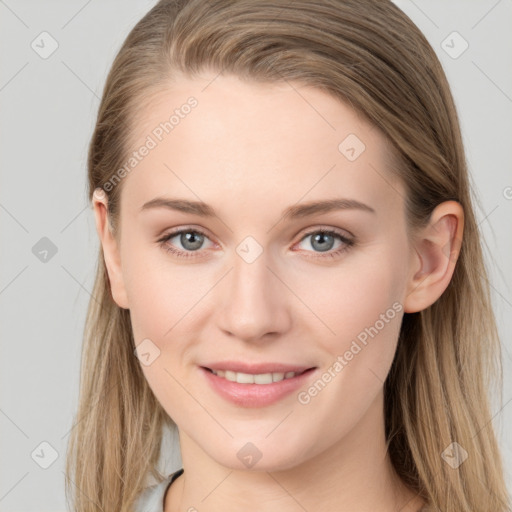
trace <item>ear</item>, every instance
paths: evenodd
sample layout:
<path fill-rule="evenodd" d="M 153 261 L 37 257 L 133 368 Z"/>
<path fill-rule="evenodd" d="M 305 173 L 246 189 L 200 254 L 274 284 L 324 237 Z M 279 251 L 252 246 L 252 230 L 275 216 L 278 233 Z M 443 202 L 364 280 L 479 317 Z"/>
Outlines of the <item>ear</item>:
<path fill-rule="evenodd" d="M 113 234 L 108 215 L 108 199 L 106 194 L 101 188 L 97 188 L 94 192 L 93 197 L 93 207 L 95 218 L 96 229 L 102 246 L 105 263 L 110 283 L 113 299 L 120 308 L 128 309 L 128 302 L 121 269 L 121 261 L 118 241 Z"/>
<path fill-rule="evenodd" d="M 461 204 L 455 201 L 447 201 L 438 205 L 431 214 L 428 224 L 415 235 L 413 244 L 414 253 L 412 257 L 411 276 L 408 283 L 407 294 L 404 303 L 404 312 L 409 313 L 418 312 L 432 305 L 442 294 L 450 283 L 460 251 L 462 241 L 464 222 L 464 213 Z"/>

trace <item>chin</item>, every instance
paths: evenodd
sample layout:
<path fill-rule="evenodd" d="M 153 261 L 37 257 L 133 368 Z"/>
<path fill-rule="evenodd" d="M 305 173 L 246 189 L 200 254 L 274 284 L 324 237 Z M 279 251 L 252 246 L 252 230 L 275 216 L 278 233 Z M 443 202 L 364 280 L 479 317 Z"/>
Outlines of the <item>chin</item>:
<path fill-rule="evenodd" d="M 249 471 L 253 472 L 264 471 L 272 472 L 283 471 L 293 468 L 300 464 L 304 461 L 303 446 L 284 446 L 277 438 L 271 442 L 269 439 L 263 438 L 259 440 L 252 437 L 253 441 L 247 440 L 248 441 L 233 440 L 234 443 L 221 447 L 221 452 L 208 450 L 210 457 L 226 468 L 237 471 Z"/>

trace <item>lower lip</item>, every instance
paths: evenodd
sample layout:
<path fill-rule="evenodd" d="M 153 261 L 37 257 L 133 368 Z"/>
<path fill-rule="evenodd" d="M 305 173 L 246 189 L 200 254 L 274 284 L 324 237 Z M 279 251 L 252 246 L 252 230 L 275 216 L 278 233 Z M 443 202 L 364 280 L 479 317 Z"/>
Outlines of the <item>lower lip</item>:
<path fill-rule="evenodd" d="M 310 369 L 301 374 L 294 377 L 270 384 L 242 384 L 219 377 L 203 367 L 199 368 L 211 386 L 219 395 L 236 405 L 244 407 L 261 407 L 270 405 L 276 402 L 297 390 L 304 385 L 316 368 Z"/>

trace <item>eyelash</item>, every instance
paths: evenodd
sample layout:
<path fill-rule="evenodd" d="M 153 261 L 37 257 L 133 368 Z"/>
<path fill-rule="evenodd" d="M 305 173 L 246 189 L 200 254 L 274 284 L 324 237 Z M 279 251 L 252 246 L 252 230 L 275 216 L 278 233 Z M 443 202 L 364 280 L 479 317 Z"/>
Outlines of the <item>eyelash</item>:
<path fill-rule="evenodd" d="M 323 234 L 332 235 L 338 238 L 344 245 L 333 252 L 327 252 L 323 254 L 318 253 L 318 256 L 308 256 L 306 257 L 321 258 L 334 258 L 338 257 L 355 245 L 355 240 L 348 238 L 336 230 L 330 229 L 318 228 L 308 232 L 299 240 L 299 243 L 309 236 L 316 234 Z M 182 251 L 175 248 L 167 243 L 172 238 L 183 233 L 197 233 L 209 239 L 208 235 L 199 229 L 183 228 L 167 234 L 157 241 L 165 251 L 174 255 L 179 258 L 184 258 L 197 257 L 196 253 L 200 251 Z"/>

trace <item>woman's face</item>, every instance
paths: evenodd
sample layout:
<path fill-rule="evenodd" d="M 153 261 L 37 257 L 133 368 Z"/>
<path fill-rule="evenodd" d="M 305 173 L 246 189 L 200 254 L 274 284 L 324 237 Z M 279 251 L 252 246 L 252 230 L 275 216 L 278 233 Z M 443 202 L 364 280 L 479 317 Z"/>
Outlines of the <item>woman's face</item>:
<path fill-rule="evenodd" d="M 237 77 L 208 75 L 191 80 L 180 77 L 138 118 L 132 150 L 137 151 L 121 187 L 119 256 L 122 282 L 115 290 L 118 303 L 130 310 L 134 336 L 145 377 L 162 406 L 179 427 L 180 435 L 221 465 L 236 468 L 283 469 L 295 466 L 341 443 L 370 414 L 381 415 L 383 385 L 393 359 L 412 270 L 412 251 L 407 237 L 402 184 L 389 172 L 387 145 L 382 135 L 345 105 L 321 91 L 292 83 L 264 84 L 241 82 Z M 205 368 L 242 372 L 215 375 Z M 278 381 L 294 369 L 305 374 Z M 313 205 L 331 201 L 331 207 Z"/>

